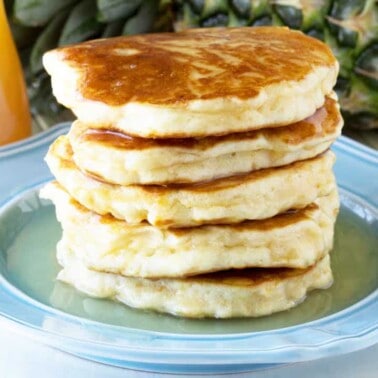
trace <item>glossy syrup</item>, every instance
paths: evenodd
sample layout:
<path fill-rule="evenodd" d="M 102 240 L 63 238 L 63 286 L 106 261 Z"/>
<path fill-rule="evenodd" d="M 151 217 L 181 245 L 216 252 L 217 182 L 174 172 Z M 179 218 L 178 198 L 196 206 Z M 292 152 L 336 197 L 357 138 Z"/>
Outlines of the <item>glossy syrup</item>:
<path fill-rule="evenodd" d="M 93 143 L 122 150 L 142 150 L 156 148 L 165 148 L 169 147 L 192 150 L 205 150 L 220 144 L 229 142 L 233 143 L 255 140 L 262 138 L 295 146 L 308 140 L 314 140 L 314 138 L 325 139 L 335 134 L 339 128 L 342 121 L 340 111 L 336 101 L 330 97 L 326 97 L 324 106 L 318 109 L 314 114 L 307 118 L 287 126 L 267 128 L 246 132 L 229 134 L 218 136 L 211 136 L 200 138 L 156 138 L 158 139 L 136 137 L 126 134 L 121 131 L 105 125 L 100 128 L 89 129 L 88 126 L 77 121 L 72 126 L 75 138 L 80 139 L 85 143 Z"/>

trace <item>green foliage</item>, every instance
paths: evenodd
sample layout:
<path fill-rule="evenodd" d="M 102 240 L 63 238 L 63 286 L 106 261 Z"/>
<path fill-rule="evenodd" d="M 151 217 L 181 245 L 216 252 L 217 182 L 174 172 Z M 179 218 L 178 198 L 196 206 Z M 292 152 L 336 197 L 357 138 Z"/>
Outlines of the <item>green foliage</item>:
<path fill-rule="evenodd" d="M 57 1 L 47 0 L 15 0 L 14 3 L 13 14 L 16 21 L 25 26 L 35 27 L 36 26 L 44 26 L 59 12 L 65 8 L 77 2 L 77 0 L 61 0 Z"/>

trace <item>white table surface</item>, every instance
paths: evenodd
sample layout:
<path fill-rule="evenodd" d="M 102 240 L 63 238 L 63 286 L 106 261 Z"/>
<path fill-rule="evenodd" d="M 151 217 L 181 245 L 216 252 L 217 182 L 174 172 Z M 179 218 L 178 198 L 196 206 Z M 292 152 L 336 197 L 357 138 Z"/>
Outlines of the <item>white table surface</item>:
<path fill-rule="evenodd" d="M 171 377 L 176 375 L 168 375 L 140 372 L 112 367 L 81 359 L 35 342 L 19 334 L 13 333 L 3 326 L 0 330 L 0 378 L 110 378 L 129 377 L 133 378 L 158 377 Z M 277 378 L 328 378 L 332 377 L 339 378 L 378 378 L 378 345 L 374 346 L 364 350 L 341 356 L 315 361 L 295 364 L 273 369 L 251 373 L 221 375 L 222 378 L 227 376 L 234 377 Z M 210 377 L 202 375 L 196 375 L 200 377 Z M 220 375 L 210 375 L 215 378 Z M 189 375 L 179 375 L 184 377 Z"/>

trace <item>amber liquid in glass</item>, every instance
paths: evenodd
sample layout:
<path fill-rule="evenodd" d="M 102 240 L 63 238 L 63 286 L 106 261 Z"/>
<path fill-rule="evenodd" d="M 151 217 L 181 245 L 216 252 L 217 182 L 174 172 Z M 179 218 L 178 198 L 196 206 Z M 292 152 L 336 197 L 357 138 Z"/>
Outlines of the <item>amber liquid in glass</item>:
<path fill-rule="evenodd" d="M 31 120 L 28 101 L 22 69 L 7 21 L 3 1 L 0 0 L 0 146 L 8 143 L 13 142 L 31 135 Z"/>

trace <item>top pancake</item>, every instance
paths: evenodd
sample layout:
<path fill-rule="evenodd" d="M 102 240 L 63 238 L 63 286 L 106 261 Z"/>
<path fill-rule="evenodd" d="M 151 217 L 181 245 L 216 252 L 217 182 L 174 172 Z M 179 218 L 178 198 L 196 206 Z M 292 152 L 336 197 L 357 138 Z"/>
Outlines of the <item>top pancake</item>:
<path fill-rule="evenodd" d="M 178 33 L 154 34 L 98 40 L 57 49 L 46 53 L 43 60 L 46 69 L 52 77 L 53 90 L 59 102 L 72 109 L 81 122 L 89 124 L 93 128 L 108 125 L 130 135 L 153 138 L 199 137 L 209 135 L 217 135 L 285 125 L 301 120 L 313 114 L 315 110 L 323 105 L 325 95 L 330 93 L 335 83 L 338 71 L 338 64 L 329 48 L 321 42 L 297 31 L 274 27 L 252 28 L 218 28 L 191 30 Z"/>

